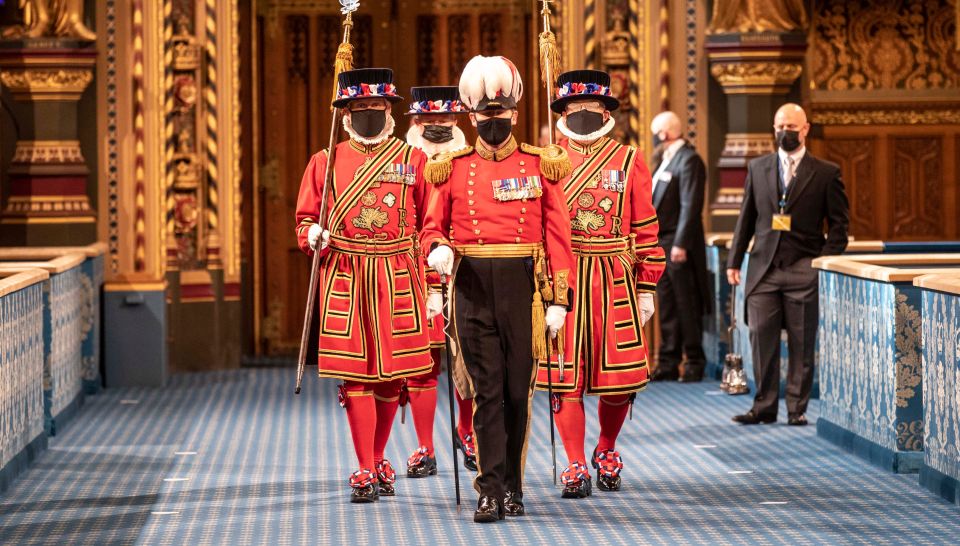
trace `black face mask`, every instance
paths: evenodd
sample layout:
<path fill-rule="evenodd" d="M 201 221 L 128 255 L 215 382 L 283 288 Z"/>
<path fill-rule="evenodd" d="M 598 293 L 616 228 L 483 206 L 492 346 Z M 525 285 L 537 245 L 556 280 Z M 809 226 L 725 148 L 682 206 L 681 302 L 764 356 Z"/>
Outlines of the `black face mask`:
<path fill-rule="evenodd" d="M 567 114 L 566 119 L 566 124 L 569 129 L 575 133 L 581 135 L 588 135 L 597 131 L 604 127 L 603 114 L 582 110 L 574 113 Z"/>
<path fill-rule="evenodd" d="M 658 134 L 653 134 L 652 139 L 653 148 L 655 149 L 659 147 L 663 142 L 663 141 L 659 136 Z"/>
<path fill-rule="evenodd" d="M 386 115 L 385 110 L 371 110 L 351 111 L 351 124 L 355 132 L 364 138 L 372 138 L 378 136 L 382 131 L 386 123 Z"/>
<path fill-rule="evenodd" d="M 453 140 L 453 126 L 429 125 L 425 125 L 424 131 L 422 136 L 427 141 L 438 144 L 447 142 Z"/>
<path fill-rule="evenodd" d="M 477 131 L 482 140 L 489 145 L 496 146 L 504 142 L 510 136 L 512 129 L 512 120 L 509 118 L 492 118 L 484 120 L 478 120 L 477 125 Z"/>
<path fill-rule="evenodd" d="M 776 142 L 780 148 L 789 153 L 799 148 L 801 144 L 799 137 L 799 131 L 789 130 L 776 131 Z"/>

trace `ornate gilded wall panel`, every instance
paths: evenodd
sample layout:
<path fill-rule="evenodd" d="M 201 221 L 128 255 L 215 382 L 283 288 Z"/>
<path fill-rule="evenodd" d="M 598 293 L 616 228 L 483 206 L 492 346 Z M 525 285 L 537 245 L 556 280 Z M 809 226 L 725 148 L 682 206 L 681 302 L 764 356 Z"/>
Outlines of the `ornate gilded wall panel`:
<path fill-rule="evenodd" d="M 893 190 L 893 237 L 903 237 L 926 238 L 932 240 L 945 238 L 943 208 L 942 200 L 944 183 L 942 167 L 943 144 L 941 138 L 931 137 L 899 137 L 891 140 L 894 179 Z"/>
<path fill-rule="evenodd" d="M 835 91 L 887 89 L 960 89 L 960 51 L 956 47 L 956 23 L 955 1 L 905 0 L 817 0 L 814 12 L 810 39 L 811 53 L 809 57 L 810 82 L 815 89 Z"/>

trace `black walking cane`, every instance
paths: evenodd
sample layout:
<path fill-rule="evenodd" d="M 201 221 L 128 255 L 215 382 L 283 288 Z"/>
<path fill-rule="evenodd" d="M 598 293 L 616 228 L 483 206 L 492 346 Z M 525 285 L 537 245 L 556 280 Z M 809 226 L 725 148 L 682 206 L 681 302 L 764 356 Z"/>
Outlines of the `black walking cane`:
<path fill-rule="evenodd" d="M 554 413 L 554 400 L 551 367 L 551 355 L 552 341 L 548 327 L 545 333 L 546 339 L 546 361 L 548 394 L 548 405 L 551 447 L 552 453 L 552 464 L 553 484 L 557 485 L 557 473 L 556 450 L 555 434 Z"/>
<path fill-rule="evenodd" d="M 448 281 L 447 276 L 442 276 L 441 280 L 443 287 L 443 307 L 447 312 L 445 316 L 444 333 L 445 349 L 448 372 L 448 391 L 449 407 L 452 437 L 452 454 L 454 473 L 456 496 L 456 504 L 459 510 L 461 503 L 458 454 L 457 449 L 458 435 L 457 431 L 454 405 L 453 364 L 453 360 L 449 333 L 452 317 L 450 310 L 448 295 L 449 294 Z"/>

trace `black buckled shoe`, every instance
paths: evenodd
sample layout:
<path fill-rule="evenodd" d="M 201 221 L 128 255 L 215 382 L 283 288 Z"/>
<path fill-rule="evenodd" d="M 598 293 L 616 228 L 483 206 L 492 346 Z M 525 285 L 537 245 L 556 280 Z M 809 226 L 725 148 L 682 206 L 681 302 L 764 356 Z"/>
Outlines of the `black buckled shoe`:
<path fill-rule="evenodd" d="M 651 374 L 650 379 L 652 381 L 677 381 L 679 378 L 679 373 L 676 367 L 669 369 L 665 367 L 658 366 L 655 371 Z"/>
<path fill-rule="evenodd" d="M 800 413 L 793 413 L 788 415 L 788 426 L 806 426 L 808 423 L 807 419 L 804 414 Z"/>
<path fill-rule="evenodd" d="M 586 465 L 578 461 L 574 461 L 561 473 L 561 481 L 564 487 L 562 494 L 562 498 L 586 498 L 592 494 L 592 482 Z"/>
<path fill-rule="evenodd" d="M 350 501 L 352 503 L 370 503 L 379 500 L 379 486 L 375 472 L 367 469 L 361 469 L 352 474 L 349 481 L 352 491 Z"/>
<path fill-rule="evenodd" d="M 741 415 L 737 415 L 732 418 L 733 421 L 744 425 L 768 424 L 776 422 L 776 415 L 771 416 L 769 415 L 758 415 L 752 409 L 746 413 Z"/>
<path fill-rule="evenodd" d="M 457 448 L 461 450 L 463 454 L 463 463 L 464 467 L 474 472 L 478 471 L 475 447 L 472 434 L 467 434 L 462 437 L 461 438 L 458 433 L 457 440 Z"/>
<path fill-rule="evenodd" d="M 396 495 L 395 491 L 396 473 L 390 462 L 385 459 L 377 464 L 377 475 L 379 483 L 379 495 L 384 496 L 394 496 Z"/>
<path fill-rule="evenodd" d="M 407 478 L 423 478 L 437 474 L 437 465 L 436 458 L 428 454 L 428 450 L 425 446 L 421 446 L 407 461 Z"/>
<path fill-rule="evenodd" d="M 622 482 L 620 474 L 623 467 L 622 459 L 618 452 L 614 450 L 606 450 L 600 451 L 595 448 L 593 455 L 592 464 L 597 472 L 597 485 L 600 490 L 607 491 L 619 491 L 621 487 Z"/>
<path fill-rule="evenodd" d="M 517 517 L 525 515 L 525 509 L 522 498 L 522 493 L 507 491 L 503 503 L 503 505 L 506 516 Z"/>
<path fill-rule="evenodd" d="M 504 509 L 499 500 L 491 496 L 480 496 L 477 508 L 474 515 L 474 522 L 479 523 L 488 523 L 500 521 L 505 517 Z"/>

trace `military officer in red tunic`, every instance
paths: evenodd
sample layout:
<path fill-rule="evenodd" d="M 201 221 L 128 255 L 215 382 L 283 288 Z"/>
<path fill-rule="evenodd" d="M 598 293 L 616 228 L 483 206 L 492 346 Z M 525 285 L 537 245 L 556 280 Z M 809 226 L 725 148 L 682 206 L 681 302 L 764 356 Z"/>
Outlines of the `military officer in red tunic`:
<path fill-rule="evenodd" d="M 473 422 L 476 432 L 478 474 L 474 484 L 480 495 L 474 521 L 489 522 L 523 514 L 522 481 L 535 371 L 535 358 L 544 358 L 548 332 L 555 334 L 562 325 L 572 301 L 573 257 L 570 248 L 570 226 L 558 181 L 569 173 L 569 161 L 561 147 L 541 148 L 517 144 L 511 129 L 517 121 L 516 104 L 522 93 L 522 82 L 514 64 L 504 57 L 477 57 L 468 62 L 460 79 L 459 89 L 462 101 L 471 109 L 470 119 L 480 135 L 475 148 L 447 154 L 427 164 L 427 180 L 432 183 L 422 236 L 424 249 L 430 249 L 428 264 L 444 275 L 453 275 L 451 298 L 454 338 L 457 342 L 458 361 L 467 372 L 465 389 L 474 394 Z"/>
<path fill-rule="evenodd" d="M 407 379 L 401 397 L 408 399 L 420 447 L 408 459 L 407 476 L 413 478 L 424 477 L 437 474 L 437 464 L 434 452 L 433 429 L 437 404 L 437 387 L 440 370 L 441 354 L 445 346 L 445 336 L 442 312 L 441 276 L 429 267 L 425 273 L 428 285 L 427 314 L 430 329 L 431 357 L 434 366 L 428 373 Z M 467 113 L 467 108 L 462 104 L 457 87 L 452 86 L 411 87 L 412 102 L 408 113 L 412 122 L 406 136 L 407 143 L 422 150 L 430 157 L 443 153 L 456 152 L 467 148 L 465 136 L 457 126 L 457 117 Z M 457 390 L 458 419 L 457 430 L 460 447 L 463 453 L 464 465 L 471 470 L 476 470 L 476 462 L 472 422 L 472 398 L 463 398 Z"/>
<path fill-rule="evenodd" d="M 572 229 L 572 249 L 576 257 L 577 301 L 565 324 L 564 351 L 551 361 L 554 417 L 570 464 L 562 474 L 563 498 L 582 498 L 591 494 L 591 479 L 584 450 L 585 422 L 583 395 L 599 395 L 599 439 L 589 461 L 597 471 L 597 486 L 605 491 L 619 490 L 623 464 L 615 444 L 634 395 L 648 383 L 648 354 L 642 327 L 654 312 L 653 293 L 666 264 L 663 251 L 658 244 L 658 222 L 652 202 L 650 174 L 637 148 L 619 144 L 606 136 L 615 124 L 610 114 L 620 103 L 611 95 L 609 74 L 593 70 L 576 70 L 559 75 L 557 95 L 550 108 L 563 116 L 556 122 L 574 169 L 561 182 Z M 541 367 L 537 388 L 547 388 L 547 366 Z"/>
<path fill-rule="evenodd" d="M 345 405 L 359 467 L 351 476 L 352 502 L 372 502 L 382 495 L 394 495 L 395 470 L 383 456 L 399 401 L 401 379 L 425 373 L 432 368 L 425 305 L 424 273 L 418 253 L 418 230 L 425 193 L 423 174 L 425 154 L 390 135 L 394 128 L 390 104 L 399 101 L 390 69 L 358 69 L 339 74 L 336 107 L 344 108 L 343 125 L 351 140 L 336 145 L 333 183 L 323 212 L 329 232 L 318 225 L 328 152 L 322 151 L 312 157 L 302 178 L 296 213 L 298 242 L 302 251 L 322 253 L 318 286 L 319 376 L 344 380 L 340 388 L 341 404 Z"/>

